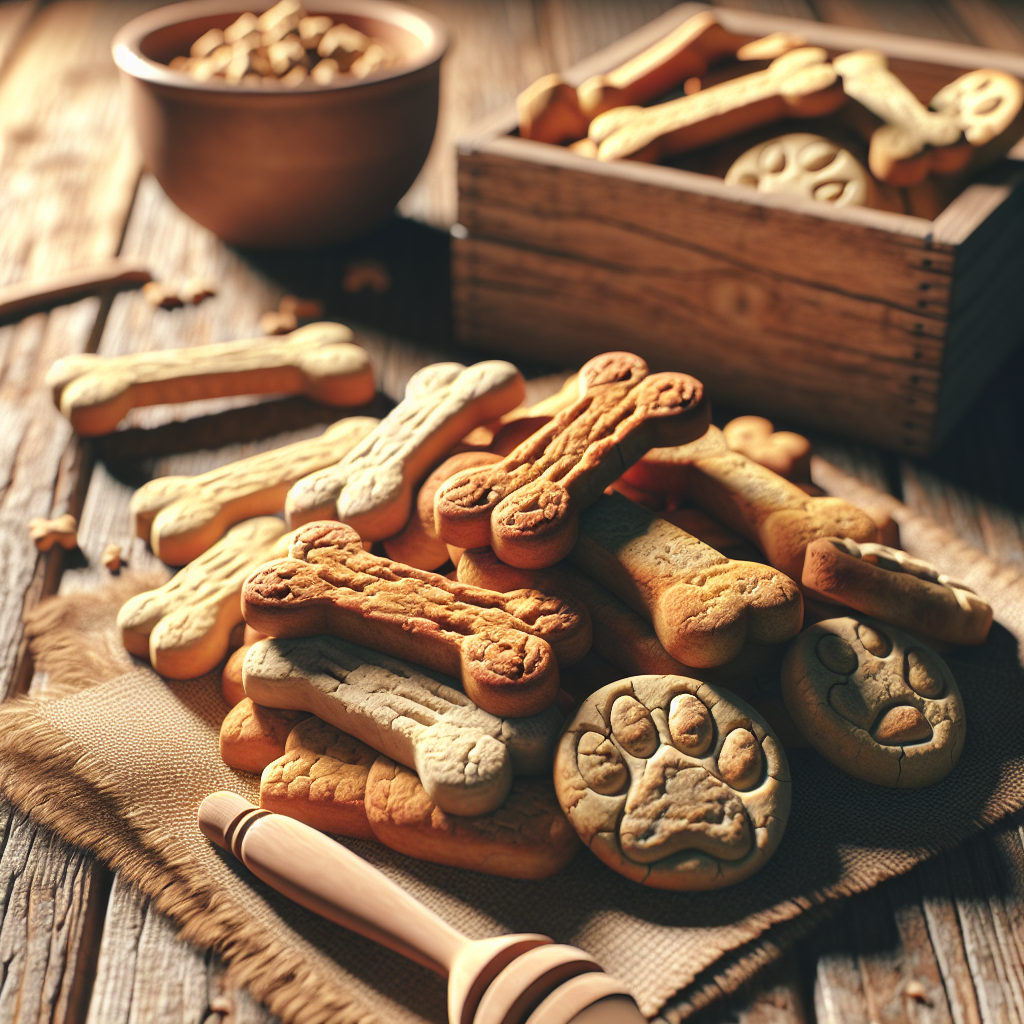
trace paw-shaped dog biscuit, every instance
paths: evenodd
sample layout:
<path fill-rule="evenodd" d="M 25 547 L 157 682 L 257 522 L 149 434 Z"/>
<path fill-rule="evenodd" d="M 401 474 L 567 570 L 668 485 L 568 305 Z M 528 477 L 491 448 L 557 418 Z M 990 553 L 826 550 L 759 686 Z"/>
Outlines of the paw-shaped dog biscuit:
<path fill-rule="evenodd" d="M 944 661 L 931 648 L 896 628 L 865 617 L 844 617 L 818 622 L 795 640 L 783 663 L 782 690 L 788 711 L 807 740 L 827 759 L 847 773 L 876 784 L 902 788 L 926 786 L 946 776 L 957 763 L 965 739 L 965 719 L 962 701 L 955 681 Z"/>
<path fill-rule="evenodd" d="M 753 709 L 727 692 L 690 678 L 678 676 L 636 676 L 604 686 L 585 700 L 566 726 L 555 758 L 555 784 L 560 804 L 582 840 L 607 866 L 631 879 L 656 888 L 684 890 L 715 889 L 749 877 L 769 859 L 782 837 L 790 806 L 790 776 L 784 752 L 768 726 Z"/>
<path fill-rule="evenodd" d="M 987 637 L 993 620 L 992 606 L 963 585 L 940 573 L 935 567 L 900 550 L 876 543 L 859 544 L 849 539 L 827 538 L 810 543 L 806 551 L 802 582 L 806 589 L 831 601 L 847 605 L 859 612 L 923 636 L 948 643 L 970 645 L 982 644 Z"/>
<path fill-rule="evenodd" d="M 700 381 L 681 373 L 648 374 L 647 363 L 631 353 L 611 352 L 588 360 L 579 373 L 580 398 L 498 463 L 458 474 L 438 491 L 435 501 L 436 532 L 449 544 L 463 549 L 491 546 L 500 559 L 520 568 L 544 568 L 564 558 L 575 543 L 579 515 L 629 466 L 654 445 L 664 444 L 667 437 L 694 439 L 705 432 L 710 413 Z"/>

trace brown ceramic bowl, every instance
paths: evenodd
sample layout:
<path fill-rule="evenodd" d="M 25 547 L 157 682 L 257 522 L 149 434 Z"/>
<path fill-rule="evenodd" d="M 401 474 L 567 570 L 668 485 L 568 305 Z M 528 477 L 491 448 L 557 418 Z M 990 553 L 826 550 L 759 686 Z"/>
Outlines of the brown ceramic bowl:
<path fill-rule="evenodd" d="M 246 6 L 244 0 L 192 0 L 146 13 L 123 26 L 113 40 L 113 56 L 127 84 L 132 113 L 146 168 L 154 174 L 169 197 L 186 213 L 230 243 L 259 247 L 299 247 L 349 239 L 385 221 L 421 169 L 432 143 L 437 119 L 440 62 L 447 45 L 447 31 L 434 16 L 387 0 L 310 0 L 310 14 L 329 14 L 388 44 L 400 55 L 397 64 L 362 79 L 324 87 L 307 82 L 298 88 L 252 89 L 218 80 L 200 82 L 166 65 L 175 55 L 187 55 L 191 43 L 212 27 L 226 27 L 247 9 L 259 14 L 269 3 Z"/>

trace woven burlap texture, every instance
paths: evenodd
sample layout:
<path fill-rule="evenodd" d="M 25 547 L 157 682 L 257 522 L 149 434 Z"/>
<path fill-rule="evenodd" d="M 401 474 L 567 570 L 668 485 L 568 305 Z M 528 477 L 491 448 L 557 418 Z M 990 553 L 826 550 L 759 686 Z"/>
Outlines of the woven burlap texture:
<path fill-rule="evenodd" d="M 586 851 L 557 876 L 541 882 L 511 881 L 411 860 L 372 843 L 344 842 L 456 927 L 476 938 L 507 931 L 539 931 L 592 952 L 609 972 L 628 982 L 644 1013 L 678 1021 L 718 992 L 733 989 L 819 918 L 837 899 L 874 886 L 1024 805 L 1024 678 L 1014 637 L 997 626 L 986 645 L 947 656 L 965 699 L 969 734 L 960 763 L 948 778 L 926 790 L 902 791 L 881 788 L 847 777 L 810 750 L 790 750 L 794 800 L 786 834 L 773 860 L 758 875 L 732 888 L 710 893 L 678 894 L 645 889 L 609 871 Z M 286 1022 L 444 1021 L 444 983 L 429 972 L 307 913 L 271 891 L 202 837 L 196 826 L 197 805 L 208 792 L 229 788 L 256 802 L 257 779 L 225 768 L 218 755 L 218 724 L 226 711 L 215 677 L 170 684 L 142 666 L 71 696 L 18 702 L 0 709 L 0 783 L 13 801 L 72 842 L 93 850 L 147 893 L 193 943 L 215 948 L 228 963 L 230 981 L 244 984 Z M 28 626 L 39 665 L 60 679 L 53 651 L 100 651 L 89 662 L 96 676 L 123 671 L 123 656 L 110 641 L 113 614 L 130 584 L 121 582 L 119 592 L 45 602 Z"/>

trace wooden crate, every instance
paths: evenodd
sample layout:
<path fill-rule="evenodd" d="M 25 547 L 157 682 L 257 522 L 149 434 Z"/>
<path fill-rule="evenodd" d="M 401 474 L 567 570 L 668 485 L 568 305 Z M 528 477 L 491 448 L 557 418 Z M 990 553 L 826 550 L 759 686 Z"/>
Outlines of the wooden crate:
<path fill-rule="evenodd" d="M 456 331 L 464 343 L 567 367 L 608 348 L 636 351 L 657 368 L 683 369 L 701 378 L 721 403 L 920 455 L 939 446 L 1019 340 L 1024 312 L 1024 164 L 1016 158 L 1022 146 L 965 190 L 933 220 L 866 208 L 837 209 L 808 200 L 733 187 L 713 175 L 633 162 L 599 163 L 557 147 L 518 138 L 512 108 L 479 127 L 459 148 L 459 227 L 453 231 L 453 285 Z M 923 101 L 967 69 L 995 66 L 1024 78 L 1024 56 L 968 46 L 852 29 L 717 7 L 721 22 L 731 31 L 755 37 L 784 28 L 835 54 L 864 47 L 887 53 L 891 67 Z M 633 55 L 705 6 L 685 3 L 564 75 L 573 86 Z"/>

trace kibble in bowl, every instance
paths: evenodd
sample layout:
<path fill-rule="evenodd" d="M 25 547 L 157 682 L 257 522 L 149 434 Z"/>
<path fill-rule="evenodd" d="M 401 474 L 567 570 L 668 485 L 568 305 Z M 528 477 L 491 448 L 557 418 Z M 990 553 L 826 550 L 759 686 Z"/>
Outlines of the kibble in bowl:
<path fill-rule="evenodd" d="M 432 142 L 437 116 L 439 65 L 447 44 L 447 32 L 433 16 L 387 0 L 320 0 L 308 9 L 298 0 L 282 0 L 271 7 L 242 8 L 245 0 L 194 0 L 150 12 L 124 25 L 113 41 L 114 56 L 128 87 L 133 116 L 145 163 L 177 206 L 230 243 L 262 247 L 303 247 L 355 237 L 387 219 L 421 168 Z"/>

